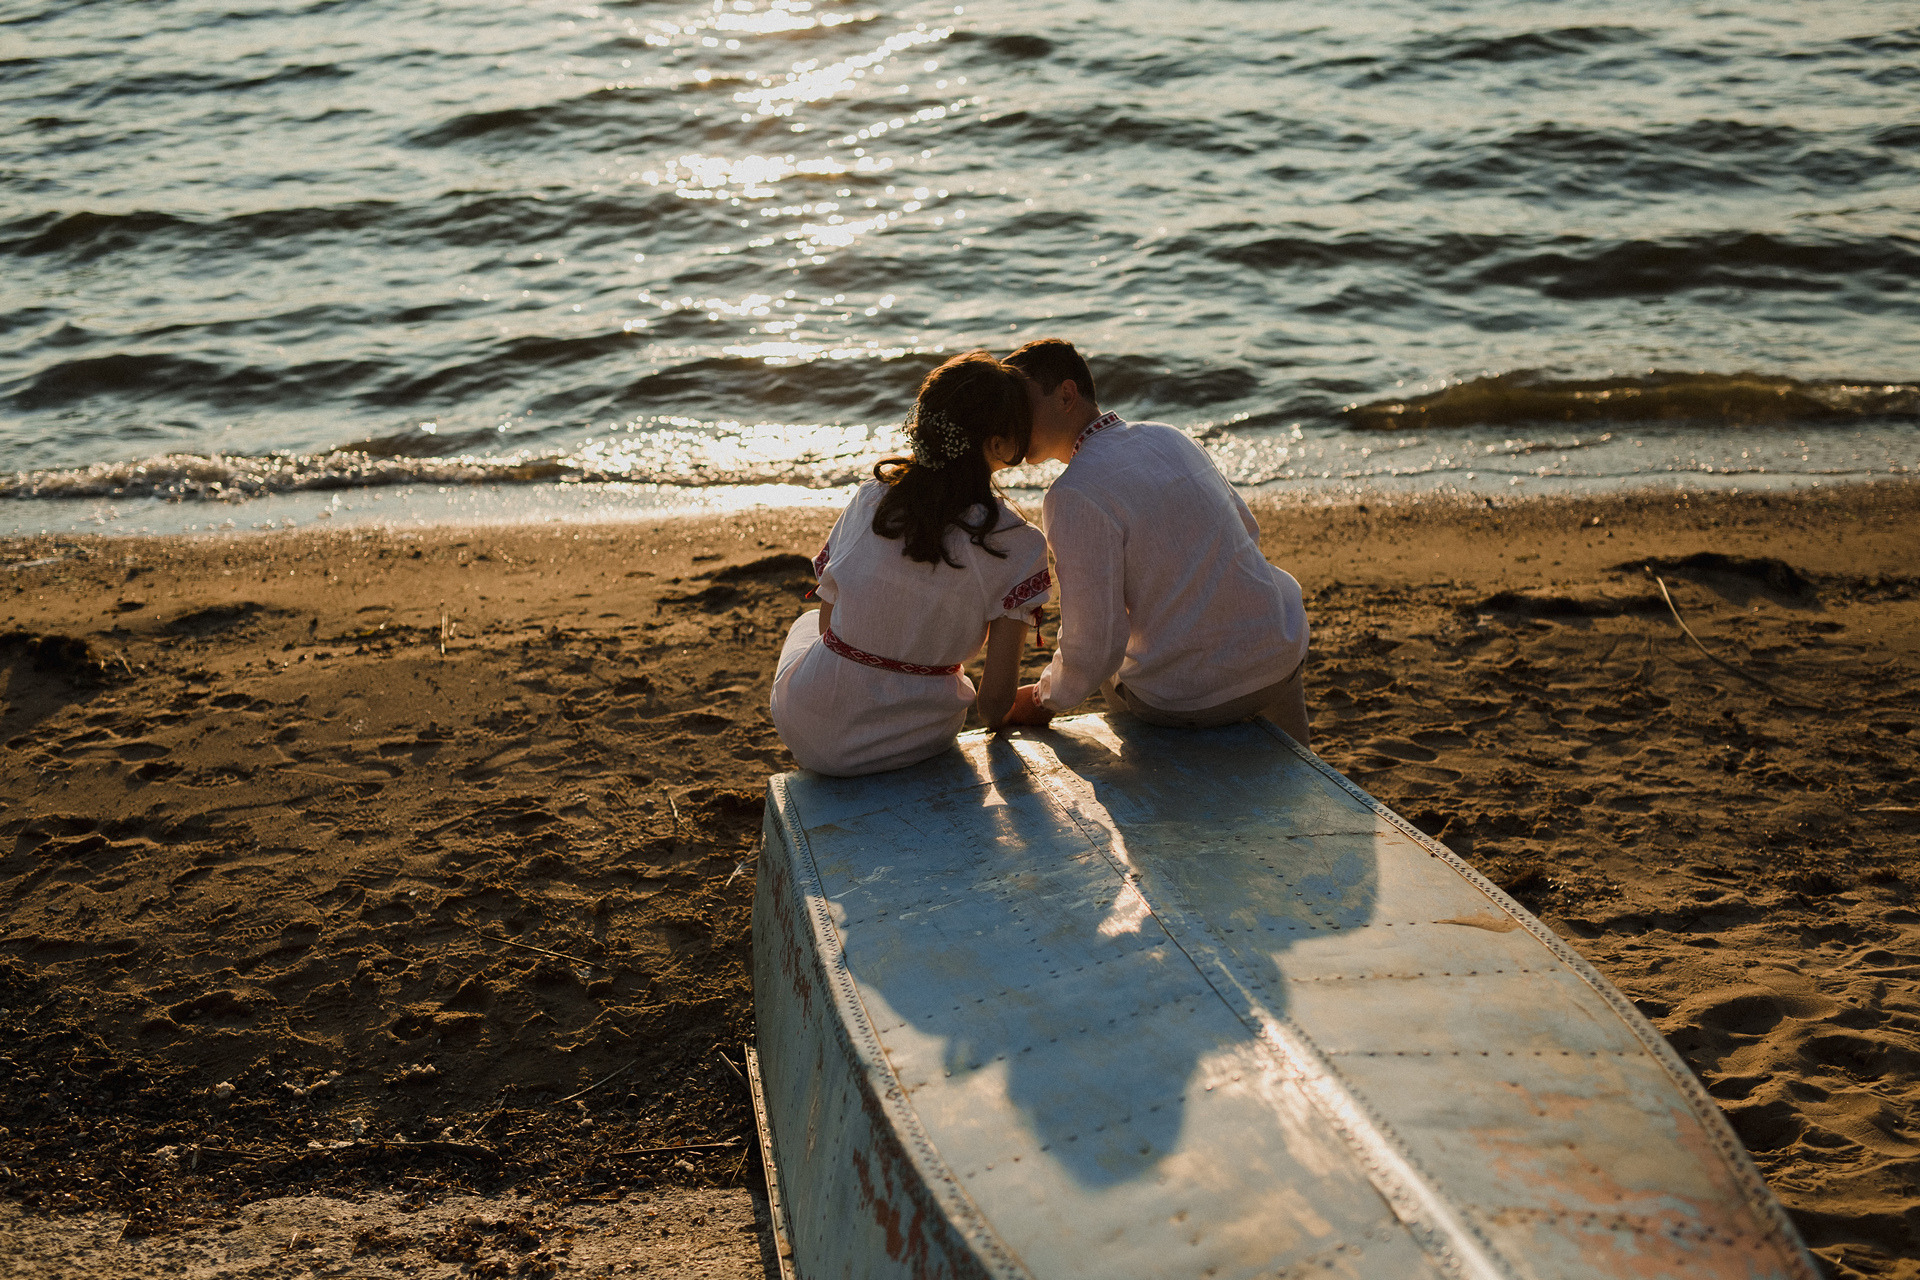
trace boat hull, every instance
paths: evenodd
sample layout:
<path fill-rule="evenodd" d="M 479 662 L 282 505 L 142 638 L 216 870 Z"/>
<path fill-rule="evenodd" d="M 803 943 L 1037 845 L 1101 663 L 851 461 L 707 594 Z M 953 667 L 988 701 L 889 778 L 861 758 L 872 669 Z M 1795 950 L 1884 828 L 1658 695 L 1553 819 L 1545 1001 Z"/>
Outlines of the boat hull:
<path fill-rule="evenodd" d="M 772 780 L 755 903 L 755 994 L 761 1074 L 799 1277 L 1110 1277 L 1455 1276 L 1537 1280 L 1638 1276 L 1813 1277 L 1812 1263 L 1711 1100 L 1632 1005 L 1541 924 L 1459 860 L 1265 724 L 1189 733 L 1094 716 L 1058 721 L 1052 731 L 962 738 L 957 749 L 921 766 L 858 780 L 791 774 Z"/>

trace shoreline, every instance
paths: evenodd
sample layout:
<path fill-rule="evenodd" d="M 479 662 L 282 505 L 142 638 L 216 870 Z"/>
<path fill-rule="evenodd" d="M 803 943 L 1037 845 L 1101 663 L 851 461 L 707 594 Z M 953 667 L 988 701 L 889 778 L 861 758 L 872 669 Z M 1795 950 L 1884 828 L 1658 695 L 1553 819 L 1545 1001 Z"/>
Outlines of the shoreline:
<path fill-rule="evenodd" d="M 817 487 L 779 483 L 693 486 L 607 481 L 447 484 L 415 483 L 269 493 L 237 500 L 136 497 L 12 497 L 0 510 L 0 542 L 37 537 L 133 538 L 372 528 L 395 530 L 623 526 L 662 520 L 717 519 L 759 510 L 839 510 L 852 495 L 852 485 Z M 1359 505 L 1502 506 L 1539 502 L 1589 502 L 1806 494 L 1915 483 L 1911 468 L 1885 473 L 1811 475 L 1791 472 L 1715 472 L 1710 469 L 1654 473 L 1635 485 L 1558 475 L 1490 476 L 1485 483 L 1433 482 L 1431 471 L 1275 480 L 1236 486 L 1251 505 L 1300 510 Z M 1011 500 L 1037 510 L 1046 484 L 1007 488 Z M 1049 481 L 1049 467 L 1037 479 Z"/>
<path fill-rule="evenodd" d="M 516 1195 L 550 1206 L 749 1192 L 746 1100 L 717 1058 L 751 1035 L 747 921 L 763 779 L 791 766 L 764 712 L 773 657 L 812 580 L 805 567 L 838 509 L 766 508 L 618 524 L 287 530 L 275 536 L 5 539 L 0 808 L 7 927 L 0 945 L 0 1020 L 22 1071 L 0 1082 L 7 1198 L 29 1211 L 0 1222 L 9 1239 L 53 1213 L 35 1256 L 52 1275 L 61 1214 L 128 1227 L 93 1263 L 118 1274 L 159 1274 L 171 1246 L 284 1197 L 330 1196 L 401 1231 L 402 1201 Z M 1268 557 L 1302 581 L 1314 635 L 1307 690 L 1322 757 L 1511 891 L 1639 1003 L 1718 1098 L 1813 1247 L 1842 1275 L 1920 1276 L 1906 1209 L 1920 1168 L 1920 817 L 1920 483 L 1893 481 L 1759 494 L 1645 494 L 1481 504 L 1256 504 Z M 1724 668 L 1690 645 L 1640 566 L 1655 563 L 1682 618 Z M 178 1154 L 193 1145 L 237 1153 L 189 1167 Z M 423 1243 L 392 1254 L 438 1275 Z"/>

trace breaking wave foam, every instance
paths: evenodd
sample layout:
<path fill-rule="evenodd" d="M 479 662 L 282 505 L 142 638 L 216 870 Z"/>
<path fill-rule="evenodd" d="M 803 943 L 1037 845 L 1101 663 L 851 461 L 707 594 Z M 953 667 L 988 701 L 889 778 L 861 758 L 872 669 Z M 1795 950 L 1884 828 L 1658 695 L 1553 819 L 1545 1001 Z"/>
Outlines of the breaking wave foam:
<path fill-rule="evenodd" d="M 502 457 L 403 457 L 348 450 L 309 456 L 262 456 L 169 454 L 137 461 L 101 463 L 79 468 L 39 470 L 0 478 L 0 498 L 31 499 L 154 498 L 171 501 L 240 502 L 271 495 L 408 485 L 447 486 L 610 482 L 695 487 L 722 485 L 789 485 L 828 489 L 864 479 L 875 456 L 807 458 L 795 461 L 686 457 L 662 464 L 592 446 L 569 455 Z"/>

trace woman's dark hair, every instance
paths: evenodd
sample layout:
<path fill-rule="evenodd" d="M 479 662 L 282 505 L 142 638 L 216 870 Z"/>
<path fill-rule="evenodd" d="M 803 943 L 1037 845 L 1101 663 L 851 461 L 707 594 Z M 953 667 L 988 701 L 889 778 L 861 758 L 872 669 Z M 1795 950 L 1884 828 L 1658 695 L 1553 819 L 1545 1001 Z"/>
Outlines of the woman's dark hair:
<path fill-rule="evenodd" d="M 974 544 L 1001 558 L 1006 554 L 984 541 L 999 523 L 1000 501 L 983 448 L 988 438 L 1007 437 L 1017 446 L 1016 462 L 1023 458 L 1031 440 L 1031 414 L 1024 380 L 1020 372 L 981 350 L 954 357 L 931 372 L 921 384 L 907 429 L 913 456 L 883 458 L 874 468 L 874 476 L 888 487 L 872 519 L 875 534 L 904 540 L 903 554 L 914 561 L 962 567 L 947 554 L 945 540 L 949 526 L 963 529 Z M 978 507 L 980 514 L 971 521 L 968 516 Z"/>

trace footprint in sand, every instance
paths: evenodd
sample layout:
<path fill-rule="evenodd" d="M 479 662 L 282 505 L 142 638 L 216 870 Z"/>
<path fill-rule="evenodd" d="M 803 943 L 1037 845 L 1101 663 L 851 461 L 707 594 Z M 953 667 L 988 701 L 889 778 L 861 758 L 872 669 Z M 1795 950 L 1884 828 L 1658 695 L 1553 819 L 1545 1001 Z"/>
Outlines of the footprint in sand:
<path fill-rule="evenodd" d="M 208 992 L 170 1007 L 166 1012 L 176 1024 L 189 1024 L 203 1022 L 238 1022 L 252 1019 L 255 1012 L 252 1002 L 232 990 L 221 989 Z"/>
<path fill-rule="evenodd" d="M 1897 1038 L 1873 1031 L 1834 1030 L 1808 1039 L 1805 1046 L 1807 1055 L 1817 1062 L 1858 1078 L 1910 1083 L 1920 1079 L 1920 1050 L 1916 1050 L 1909 1038 Z"/>
<path fill-rule="evenodd" d="M 376 927 L 397 924 L 409 923 L 417 918 L 418 912 L 412 903 L 402 898 L 393 898 L 385 901 L 366 904 L 359 913 L 360 920 Z"/>
<path fill-rule="evenodd" d="M 661 721 L 667 726 L 702 735 L 719 734 L 733 725 L 733 718 L 704 711 L 688 711 L 662 717 Z"/>
<path fill-rule="evenodd" d="M 1399 761 L 1422 764 L 1430 763 L 1438 759 L 1438 753 L 1414 742 L 1395 737 L 1375 738 L 1363 745 L 1363 750 Z"/>
<path fill-rule="evenodd" d="M 1400 771 L 1399 776 L 1437 787 L 1449 785 L 1458 781 L 1464 776 L 1461 771 L 1438 765 L 1426 765 L 1410 764 Z"/>
<path fill-rule="evenodd" d="M 1836 1002 L 1812 989 L 1811 983 L 1794 989 L 1781 990 L 1770 985 L 1721 988 L 1703 993 L 1682 1005 L 1675 1015 L 1706 1029 L 1732 1035 L 1757 1036 L 1770 1032 L 1785 1019 L 1815 1020 L 1831 1016 L 1840 1007 Z"/>
<path fill-rule="evenodd" d="M 1805 1122 L 1796 1106 L 1785 1099 L 1776 1098 L 1770 1101 L 1723 1108 L 1727 1117 L 1744 1145 L 1753 1153 L 1766 1153 L 1792 1145 L 1805 1131 Z"/>
<path fill-rule="evenodd" d="M 438 739 L 421 736 L 380 740 L 376 745 L 377 752 L 384 760 L 404 756 L 414 765 L 419 765 L 441 750 L 444 744 Z"/>
<path fill-rule="evenodd" d="M 1451 727 L 1415 730 L 1410 736 L 1420 746 L 1429 748 L 1462 747 L 1471 745 L 1472 740 L 1471 736 Z"/>
<path fill-rule="evenodd" d="M 1920 1151 L 1920 1144 L 1907 1121 L 1905 1110 L 1866 1090 L 1846 1090 L 1829 1095 L 1823 1102 L 1805 1107 L 1805 1115 L 1812 1125 L 1852 1142 L 1874 1154 L 1887 1157 L 1911 1157 Z"/>

